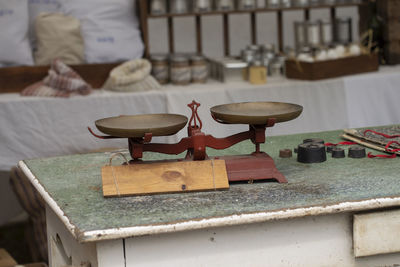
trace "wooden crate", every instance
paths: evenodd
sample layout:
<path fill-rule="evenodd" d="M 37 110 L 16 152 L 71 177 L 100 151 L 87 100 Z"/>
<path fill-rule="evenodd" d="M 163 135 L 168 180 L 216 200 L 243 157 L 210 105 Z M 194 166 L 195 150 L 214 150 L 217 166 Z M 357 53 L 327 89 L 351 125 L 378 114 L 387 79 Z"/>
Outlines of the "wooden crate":
<path fill-rule="evenodd" d="M 378 55 L 374 54 L 369 55 L 361 55 L 359 56 L 342 58 L 334 60 L 330 60 L 308 63 L 310 62 L 297 62 L 294 60 L 286 60 L 286 75 L 288 78 L 304 80 L 318 80 L 343 76 L 348 75 L 357 74 L 367 72 L 377 71 L 379 67 Z"/>

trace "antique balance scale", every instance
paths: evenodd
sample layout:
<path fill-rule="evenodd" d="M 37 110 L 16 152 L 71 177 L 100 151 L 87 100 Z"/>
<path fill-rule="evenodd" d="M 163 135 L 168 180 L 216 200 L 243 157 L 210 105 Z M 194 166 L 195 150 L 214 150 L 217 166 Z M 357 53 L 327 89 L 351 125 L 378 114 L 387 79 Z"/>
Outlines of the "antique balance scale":
<path fill-rule="evenodd" d="M 95 122 L 97 129 L 108 136 L 100 136 L 96 134 L 89 128 L 90 133 L 101 139 L 128 138 L 129 151 L 132 158 L 127 165 L 119 174 L 125 176 L 124 183 L 130 183 L 132 188 L 139 176 L 152 174 L 158 176 L 152 178 L 166 177 L 166 172 L 171 179 L 165 179 L 173 182 L 176 178 L 195 177 L 207 172 L 207 166 L 211 166 L 211 187 L 201 188 L 194 186 L 188 187 L 186 181 L 181 179 L 169 189 L 167 181 L 160 188 L 148 191 L 141 186 L 142 193 L 138 191 L 121 193 L 121 183 L 116 180 L 115 167 L 108 172 L 113 189 L 109 196 L 116 196 L 165 192 L 179 192 L 179 191 L 226 188 L 227 182 L 265 180 L 273 179 L 281 183 L 287 183 L 286 179 L 277 169 L 272 158 L 266 153 L 260 150 L 260 144 L 265 142 L 265 132 L 267 127 L 271 127 L 280 122 L 289 121 L 298 117 L 303 110 L 302 106 L 294 104 L 277 102 L 246 102 L 220 105 L 210 108 L 211 115 L 215 121 L 224 124 L 249 124 L 249 130 L 223 138 L 216 138 L 201 131 L 202 123 L 197 112 L 200 104 L 194 101 L 188 105 L 192 112 L 187 128 L 188 137 L 183 138 L 176 144 L 151 143 L 152 137 L 172 135 L 177 133 L 186 125 L 188 120 L 186 116 L 175 114 L 153 114 L 122 116 L 100 119 Z M 250 139 L 255 146 L 255 150 L 252 154 L 209 157 L 206 152 L 207 147 L 219 150 L 228 148 L 238 143 Z M 186 158 L 175 160 L 151 161 L 142 161 L 143 152 L 155 152 L 176 155 L 186 151 Z M 215 174 L 220 172 L 215 169 L 217 165 L 223 168 L 222 172 L 227 179 L 226 185 L 216 186 Z M 183 170 L 175 171 L 181 167 L 176 164 L 190 164 Z M 136 183 L 150 183 L 147 178 Z M 161 183 L 159 181 L 151 181 L 152 185 Z M 105 182 L 103 173 L 103 192 Z M 133 173 L 139 169 L 142 173 Z M 159 172 L 155 171 L 162 164 Z"/>

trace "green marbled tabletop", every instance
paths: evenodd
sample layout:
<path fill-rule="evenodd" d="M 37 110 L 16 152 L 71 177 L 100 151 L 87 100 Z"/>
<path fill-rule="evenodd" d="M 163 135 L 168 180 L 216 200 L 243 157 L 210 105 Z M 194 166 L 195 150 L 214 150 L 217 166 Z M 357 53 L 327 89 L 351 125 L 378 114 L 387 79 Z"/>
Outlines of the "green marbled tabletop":
<path fill-rule="evenodd" d="M 273 182 L 249 184 L 233 184 L 228 191 L 219 191 L 116 198 L 103 198 L 101 188 L 101 167 L 109 162 L 110 153 L 98 153 L 29 160 L 24 161 L 35 177 L 61 209 L 78 231 L 83 232 L 106 229 L 165 224 L 240 214 L 275 211 L 306 207 L 320 206 L 371 199 L 400 196 L 400 158 L 390 159 L 352 159 L 347 157 L 343 159 L 332 159 L 329 153 L 327 162 L 315 164 L 306 164 L 298 163 L 295 157 L 284 159 L 278 157 L 279 150 L 285 148 L 294 148 L 306 138 L 321 138 L 328 142 L 340 142 L 340 131 L 268 137 L 266 144 L 262 145 L 262 149 L 271 155 L 275 160 L 277 167 L 288 179 L 289 184 L 280 184 Z M 223 151 L 207 149 L 210 156 L 226 154 L 245 154 L 253 151 L 253 146 L 248 140 Z M 146 153 L 144 159 L 163 159 L 165 155 Z M 114 159 L 114 164 L 120 164 L 119 159 Z"/>

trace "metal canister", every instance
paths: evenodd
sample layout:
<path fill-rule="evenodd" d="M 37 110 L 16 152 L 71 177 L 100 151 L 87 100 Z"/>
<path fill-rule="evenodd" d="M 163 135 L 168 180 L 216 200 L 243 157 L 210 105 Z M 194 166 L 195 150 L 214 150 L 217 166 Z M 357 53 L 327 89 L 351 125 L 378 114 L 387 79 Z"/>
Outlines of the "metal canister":
<path fill-rule="evenodd" d="M 337 18 L 335 21 L 335 39 L 338 43 L 347 45 L 348 44 L 352 42 L 352 19 L 350 18 Z"/>
<path fill-rule="evenodd" d="M 280 0 L 280 6 L 286 8 L 291 7 L 291 0 Z"/>
<path fill-rule="evenodd" d="M 169 68 L 168 55 L 164 54 L 155 54 L 150 57 L 150 58 L 152 65 L 152 74 L 157 81 L 161 84 L 165 84 L 169 82 Z"/>
<path fill-rule="evenodd" d="M 255 51 L 250 49 L 244 49 L 243 51 L 242 49 L 241 56 L 242 60 L 247 63 L 251 63 L 251 62 L 255 61 L 256 57 Z"/>
<path fill-rule="evenodd" d="M 267 1 L 266 3 L 268 8 L 278 8 L 280 5 L 280 0 L 265 0 Z"/>
<path fill-rule="evenodd" d="M 166 13 L 166 0 L 152 0 L 151 2 L 150 13 L 153 15 L 161 15 Z"/>
<path fill-rule="evenodd" d="M 232 0 L 216 0 L 216 9 L 219 11 L 229 11 L 234 9 L 234 1 Z"/>
<path fill-rule="evenodd" d="M 194 11 L 197 12 L 207 12 L 211 11 L 211 0 L 195 0 L 194 3 Z"/>
<path fill-rule="evenodd" d="M 254 9 L 256 6 L 255 0 L 239 0 L 238 3 L 238 8 L 239 10 L 243 10 Z"/>
<path fill-rule="evenodd" d="M 188 4 L 187 0 L 171 0 L 170 3 L 170 12 L 174 14 L 184 13 L 188 12 Z"/>
<path fill-rule="evenodd" d="M 191 76 L 192 82 L 197 83 L 206 83 L 209 75 L 209 70 L 207 61 L 205 57 L 200 55 L 195 55 L 190 58 L 191 64 Z"/>
<path fill-rule="evenodd" d="M 333 42 L 333 29 L 331 21 L 325 20 L 327 21 L 321 20 L 320 23 L 321 41 L 321 43 L 327 46 L 331 45 Z"/>
<path fill-rule="evenodd" d="M 175 55 L 171 57 L 171 62 L 170 73 L 171 81 L 173 84 L 180 85 L 186 85 L 190 83 L 191 81 L 191 69 L 190 67 L 189 60 L 186 56 L 182 55 Z"/>

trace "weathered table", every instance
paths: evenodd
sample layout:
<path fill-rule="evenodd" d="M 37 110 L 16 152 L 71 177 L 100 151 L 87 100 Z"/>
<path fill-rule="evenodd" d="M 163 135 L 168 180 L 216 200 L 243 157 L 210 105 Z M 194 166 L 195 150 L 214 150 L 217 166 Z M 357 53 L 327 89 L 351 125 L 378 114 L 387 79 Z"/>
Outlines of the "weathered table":
<path fill-rule="evenodd" d="M 284 159 L 278 157 L 279 149 L 296 147 L 304 138 L 322 138 L 327 142 L 338 142 L 341 131 L 328 132 L 270 137 L 262 148 L 274 158 L 278 169 L 288 178 L 289 184 L 279 184 L 274 182 L 247 184 L 232 184 L 229 191 L 223 191 L 131 197 L 106 199 L 102 197 L 100 168 L 108 162 L 111 153 L 98 153 L 21 161 L 19 165 L 46 201 L 47 222 L 50 259 L 50 266 L 56 267 L 67 263 L 79 266 L 84 262 L 90 262 L 92 267 L 152 266 L 389 266 L 400 262 L 400 254 L 392 253 L 400 251 L 400 217 L 396 209 L 400 205 L 399 158 L 391 159 L 334 159 L 329 156 L 327 162 L 316 164 L 299 164 L 295 157 Z M 250 153 L 253 148 L 250 142 L 243 142 L 223 151 L 208 150 L 209 155 Z M 144 158 L 151 159 L 164 158 L 166 155 L 146 154 Z M 380 255 L 389 252 L 393 254 Z"/>

